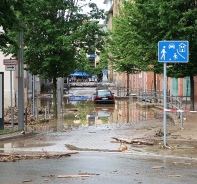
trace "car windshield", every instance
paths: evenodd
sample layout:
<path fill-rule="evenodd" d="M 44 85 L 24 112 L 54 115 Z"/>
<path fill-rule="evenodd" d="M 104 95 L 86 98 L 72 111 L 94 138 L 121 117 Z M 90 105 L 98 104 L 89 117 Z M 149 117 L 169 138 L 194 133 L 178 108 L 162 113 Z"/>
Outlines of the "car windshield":
<path fill-rule="evenodd" d="M 107 96 L 111 95 L 110 91 L 98 91 L 98 95 L 101 96 Z"/>

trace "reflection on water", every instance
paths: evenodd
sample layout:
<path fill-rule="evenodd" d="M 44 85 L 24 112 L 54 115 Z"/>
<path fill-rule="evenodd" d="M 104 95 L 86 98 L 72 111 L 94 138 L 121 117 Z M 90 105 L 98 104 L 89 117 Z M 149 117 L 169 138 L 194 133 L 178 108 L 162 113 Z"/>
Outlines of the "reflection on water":
<path fill-rule="evenodd" d="M 76 128 L 81 127 L 93 126 L 101 124 L 124 123 L 136 123 L 153 119 L 157 118 L 161 118 L 162 113 L 157 113 L 149 109 L 142 109 L 136 107 L 136 101 L 131 98 L 125 99 L 116 99 L 115 104 L 94 104 L 92 100 L 83 101 L 85 100 L 79 101 L 70 101 L 68 97 L 65 97 L 62 110 L 59 116 L 58 120 L 51 120 L 48 122 L 40 123 L 37 125 L 27 125 L 25 130 L 36 132 L 50 132 L 48 131 L 59 132 L 68 131 Z M 30 139 L 18 139 L 12 140 L 8 142 L 4 142 L 0 144 L 0 148 L 7 148 L 9 152 L 9 148 L 26 148 L 44 146 L 49 146 L 53 144 L 49 143 L 46 144 L 45 136 L 37 137 L 37 136 Z M 51 109 L 51 99 L 37 99 L 38 103 L 42 106 L 49 106 L 45 109 Z M 47 116 L 50 117 L 50 114 Z"/>
<path fill-rule="evenodd" d="M 38 131 L 47 131 L 51 130 L 56 131 L 63 131 L 74 128 L 82 126 L 91 126 L 100 124 L 117 123 L 130 123 L 135 122 L 145 121 L 157 118 L 161 118 L 161 113 L 157 113 L 147 108 L 144 109 L 136 107 L 136 102 L 133 98 L 123 99 L 116 99 L 116 104 L 94 104 L 92 100 L 88 100 L 93 96 L 85 96 L 79 97 L 79 94 L 77 99 L 89 99 L 87 100 L 74 100 L 69 97 L 64 97 L 63 105 L 61 111 L 59 114 L 59 119 L 56 121 L 49 120 L 51 121 L 48 124 L 43 126 L 28 126 L 29 130 Z M 45 109 L 51 109 L 51 99 L 37 99 L 42 106 L 49 107 Z M 50 118 L 50 113 L 49 116 Z"/>
<path fill-rule="evenodd" d="M 19 138 L 17 139 L 13 139 L 6 141 L 1 142 L 0 144 L 0 148 L 4 148 L 6 150 L 4 151 L 5 153 L 7 149 L 8 151 L 8 153 L 10 148 L 26 148 L 37 147 L 50 146 L 54 144 L 50 143 L 46 143 L 46 140 L 44 136 L 38 136 L 40 137 L 35 136 L 31 136 L 24 139 Z"/>

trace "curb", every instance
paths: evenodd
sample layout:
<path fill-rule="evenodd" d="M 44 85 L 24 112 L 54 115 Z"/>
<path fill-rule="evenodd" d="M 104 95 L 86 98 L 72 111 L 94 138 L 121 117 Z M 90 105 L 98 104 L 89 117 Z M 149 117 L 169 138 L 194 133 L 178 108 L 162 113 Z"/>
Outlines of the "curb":
<path fill-rule="evenodd" d="M 37 134 L 39 133 L 32 132 L 28 132 L 24 134 L 21 134 L 21 132 L 13 132 L 15 133 L 11 133 L 0 135 L 0 141 L 3 141 L 13 139 L 27 137 L 32 136 Z"/>

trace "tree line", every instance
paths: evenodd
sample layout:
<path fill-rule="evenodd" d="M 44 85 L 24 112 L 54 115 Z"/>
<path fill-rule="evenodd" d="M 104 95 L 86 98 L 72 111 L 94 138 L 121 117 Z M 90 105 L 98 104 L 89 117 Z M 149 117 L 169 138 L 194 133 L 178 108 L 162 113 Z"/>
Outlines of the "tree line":
<path fill-rule="evenodd" d="M 23 33 L 24 41 L 23 45 L 24 51 L 24 62 L 25 70 L 29 71 L 32 75 L 37 75 L 40 77 L 53 79 L 53 94 L 55 118 L 57 118 L 56 95 L 56 90 L 57 88 L 56 83 L 58 77 L 67 77 L 69 74 L 78 69 L 91 70 L 88 67 L 88 59 L 86 55 L 96 51 L 94 49 L 102 50 L 103 42 L 103 38 L 106 34 L 99 24 L 99 19 L 104 19 L 104 11 L 99 9 L 95 3 L 79 3 L 78 0 L 2 0 L 0 4 L 0 23 L 3 29 L 0 34 L 0 50 L 6 55 L 11 54 L 13 58 L 17 56 L 20 45 L 18 43 L 18 34 L 21 30 Z M 83 7 L 89 7 L 89 11 L 85 12 Z"/>
<path fill-rule="evenodd" d="M 122 0 L 119 6 L 119 11 L 113 18 L 113 27 L 108 38 L 105 43 L 104 51 L 101 56 L 101 61 L 106 62 L 115 70 L 119 72 L 125 72 L 128 74 L 138 73 L 142 71 L 147 71 L 154 72 L 155 75 L 163 73 L 163 64 L 158 62 L 158 42 L 164 40 L 187 40 L 189 43 L 189 63 L 167 63 L 167 76 L 170 77 L 179 78 L 190 77 L 191 101 L 193 102 L 192 109 L 194 109 L 194 78 L 197 74 L 197 64 L 196 60 L 197 50 L 197 0 L 178 0 L 174 1 L 170 0 L 127 0 Z M 154 82 L 156 85 L 156 80 Z"/>

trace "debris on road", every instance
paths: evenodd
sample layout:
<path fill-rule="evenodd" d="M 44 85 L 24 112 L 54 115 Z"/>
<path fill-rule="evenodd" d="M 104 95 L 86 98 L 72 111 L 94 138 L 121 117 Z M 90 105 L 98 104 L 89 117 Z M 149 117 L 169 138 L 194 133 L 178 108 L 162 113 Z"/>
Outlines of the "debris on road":
<path fill-rule="evenodd" d="M 85 175 L 79 174 L 77 175 L 59 175 L 56 177 L 61 178 L 72 178 L 85 177 L 90 177 L 90 175 L 86 174 Z"/>
<path fill-rule="evenodd" d="M 134 144 L 143 145 L 154 145 L 154 143 L 152 142 L 145 141 L 137 139 L 132 140 L 130 139 L 126 139 L 114 137 L 111 138 L 114 139 L 120 143 Z"/>
<path fill-rule="evenodd" d="M 152 169 L 164 169 L 164 166 L 153 166 Z"/>
<path fill-rule="evenodd" d="M 73 178 L 86 177 L 90 177 L 92 175 L 99 175 L 101 174 L 93 173 L 89 173 L 85 172 L 85 173 L 80 172 L 80 173 L 72 175 L 68 174 L 70 175 L 59 175 L 56 177 L 61 178 Z"/>
<path fill-rule="evenodd" d="M 128 149 L 128 147 L 126 146 L 122 146 L 117 150 L 122 151 L 124 151 Z"/>
<path fill-rule="evenodd" d="M 91 175 L 99 175 L 101 174 L 95 173 L 89 173 L 85 172 L 85 173 L 80 172 L 79 174 L 82 175 L 88 175 L 86 174 Z"/>
<path fill-rule="evenodd" d="M 155 137 L 163 137 L 164 135 L 163 131 L 160 129 L 155 135 Z M 167 133 L 166 136 L 172 135 L 171 134 L 171 133 Z"/>
<path fill-rule="evenodd" d="M 22 183 L 31 182 L 33 181 L 31 180 L 23 180 Z"/>
<path fill-rule="evenodd" d="M 181 177 L 181 175 L 180 175 L 174 174 L 176 175 L 168 175 L 168 177 Z"/>
<path fill-rule="evenodd" d="M 187 165 L 191 165 L 193 163 L 188 162 L 190 163 L 184 162 L 173 162 L 173 164 L 180 165 L 182 164 Z"/>
<path fill-rule="evenodd" d="M 13 152 L 13 153 L 10 154 L 0 153 L 0 162 L 14 162 L 22 160 L 35 159 L 56 159 L 62 157 L 71 156 L 71 154 L 74 154 L 78 152 L 75 152 L 71 153 L 55 154 L 50 154 L 46 152 L 45 152 L 42 154 L 37 154 L 33 155 L 27 154 L 24 155 Z"/>
<path fill-rule="evenodd" d="M 101 149 L 96 149 L 84 148 L 80 148 L 73 145 L 67 144 L 65 144 L 65 147 L 70 150 L 81 151 L 92 151 L 107 152 L 120 152 L 120 150 L 115 150 Z"/>

